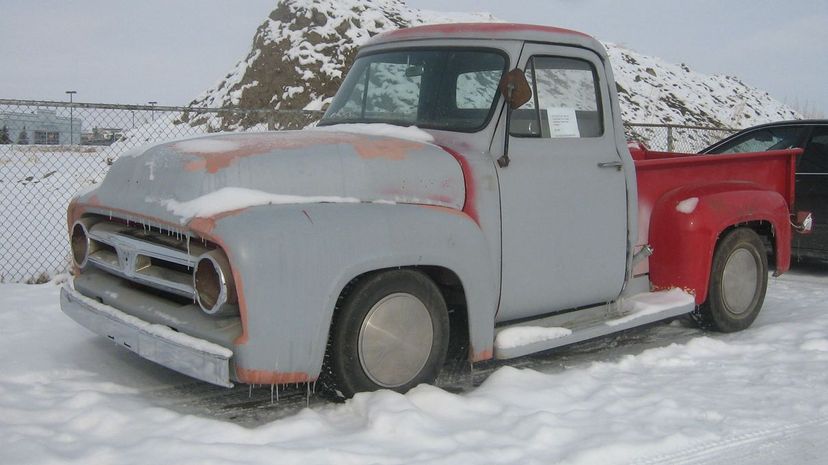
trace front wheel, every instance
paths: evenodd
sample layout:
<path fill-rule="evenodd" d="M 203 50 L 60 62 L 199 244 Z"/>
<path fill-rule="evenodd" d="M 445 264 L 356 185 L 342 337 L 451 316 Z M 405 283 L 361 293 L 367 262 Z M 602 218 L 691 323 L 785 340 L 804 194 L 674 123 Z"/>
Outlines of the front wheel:
<path fill-rule="evenodd" d="M 335 317 L 323 374 L 326 378 L 325 389 L 341 397 L 349 397 L 358 392 L 387 388 L 403 393 L 420 383 L 430 383 L 435 380 L 445 360 L 449 336 L 449 322 L 446 305 L 440 290 L 428 276 L 415 270 L 391 270 L 371 275 L 357 282 L 345 298 Z"/>
<path fill-rule="evenodd" d="M 725 235 L 717 245 L 713 260 L 707 301 L 700 306 L 697 316 L 702 326 L 721 332 L 733 332 L 745 329 L 751 325 L 758 315 L 763 303 L 767 287 L 768 273 L 768 263 L 765 248 L 758 234 L 749 228 L 737 228 Z"/>

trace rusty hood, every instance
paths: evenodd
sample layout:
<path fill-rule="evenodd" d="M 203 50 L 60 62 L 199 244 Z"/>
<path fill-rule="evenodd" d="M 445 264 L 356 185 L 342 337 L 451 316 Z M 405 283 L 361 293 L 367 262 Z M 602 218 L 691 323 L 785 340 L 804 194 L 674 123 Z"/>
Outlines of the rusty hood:
<path fill-rule="evenodd" d="M 98 188 L 78 197 L 80 203 L 143 215 L 173 223 L 183 224 L 195 217 L 209 217 L 223 212 L 257 205 L 330 202 L 361 202 L 421 204 L 463 209 L 465 193 L 463 171 L 454 157 L 438 146 L 425 142 L 386 136 L 333 131 L 305 130 L 261 133 L 224 133 L 158 144 L 129 152 L 116 162 Z"/>

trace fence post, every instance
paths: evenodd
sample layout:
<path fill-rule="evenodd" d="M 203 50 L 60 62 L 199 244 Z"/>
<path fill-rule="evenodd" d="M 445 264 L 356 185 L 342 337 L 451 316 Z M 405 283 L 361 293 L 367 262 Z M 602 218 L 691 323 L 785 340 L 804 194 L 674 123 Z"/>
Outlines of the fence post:
<path fill-rule="evenodd" d="M 667 125 L 667 151 L 669 152 L 673 152 L 674 150 L 673 127 L 672 125 Z"/>

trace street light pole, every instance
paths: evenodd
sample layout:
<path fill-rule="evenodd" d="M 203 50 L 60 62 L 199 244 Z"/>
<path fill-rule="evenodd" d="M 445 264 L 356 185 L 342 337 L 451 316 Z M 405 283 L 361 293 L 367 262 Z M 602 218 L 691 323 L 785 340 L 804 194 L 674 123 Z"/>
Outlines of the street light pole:
<path fill-rule="evenodd" d="M 73 145 L 73 95 L 77 93 L 77 91 L 71 90 L 67 91 L 64 92 L 69 95 L 70 101 L 70 145 Z"/>

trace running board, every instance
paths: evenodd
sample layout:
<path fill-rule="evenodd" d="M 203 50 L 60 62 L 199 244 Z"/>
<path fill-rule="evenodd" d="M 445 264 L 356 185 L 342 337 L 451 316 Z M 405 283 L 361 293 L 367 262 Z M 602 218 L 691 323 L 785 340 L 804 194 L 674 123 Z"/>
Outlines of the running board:
<path fill-rule="evenodd" d="M 499 359 L 508 359 L 580 342 L 690 313 L 695 309 L 695 300 L 693 296 L 677 288 L 666 291 L 643 293 L 624 298 L 609 304 L 541 319 L 522 322 L 497 328 L 494 346 L 494 358 Z"/>

